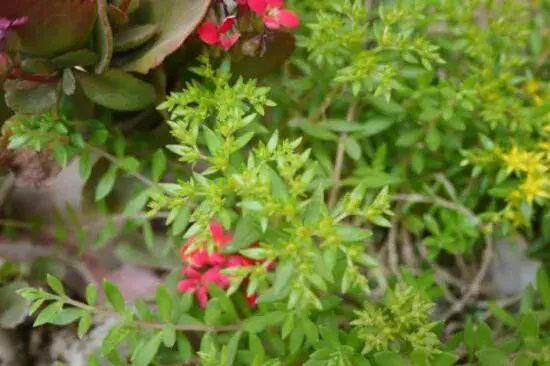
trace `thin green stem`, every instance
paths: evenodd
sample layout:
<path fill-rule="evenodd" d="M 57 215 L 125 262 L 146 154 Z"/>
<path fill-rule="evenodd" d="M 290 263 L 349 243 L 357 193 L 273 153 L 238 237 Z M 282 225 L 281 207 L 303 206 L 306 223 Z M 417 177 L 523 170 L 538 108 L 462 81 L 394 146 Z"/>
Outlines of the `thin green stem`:
<path fill-rule="evenodd" d="M 154 329 L 161 330 L 170 327 L 178 331 L 187 332 L 210 332 L 215 333 L 236 331 L 242 329 L 242 324 L 238 323 L 218 326 L 214 326 L 199 324 L 190 325 L 174 324 L 169 324 L 134 320 L 130 323 L 139 329 L 150 330 Z M 57 298 L 65 303 L 97 315 L 103 316 L 120 317 L 120 315 L 113 311 L 92 306 L 70 298 L 66 296 L 57 296 Z"/>
<path fill-rule="evenodd" d="M 340 188 L 340 182 L 343 166 L 345 151 L 345 141 L 348 136 L 346 132 L 342 132 L 340 135 L 335 159 L 334 170 L 332 181 L 333 186 L 331 190 L 329 195 L 329 199 L 328 203 L 329 207 L 333 207 L 337 200 Z M 347 113 L 346 120 L 349 122 L 354 121 L 356 118 L 358 106 L 358 101 L 354 100 L 349 107 Z"/>
<path fill-rule="evenodd" d="M 93 152 L 102 157 L 108 160 L 117 166 L 126 171 L 122 162 L 116 157 L 106 151 L 89 144 L 84 145 L 89 151 Z M 154 187 L 158 186 L 158 184 L 149 178 L 138 172 L 128 172 L 128 173 L 147 186 Z"/>

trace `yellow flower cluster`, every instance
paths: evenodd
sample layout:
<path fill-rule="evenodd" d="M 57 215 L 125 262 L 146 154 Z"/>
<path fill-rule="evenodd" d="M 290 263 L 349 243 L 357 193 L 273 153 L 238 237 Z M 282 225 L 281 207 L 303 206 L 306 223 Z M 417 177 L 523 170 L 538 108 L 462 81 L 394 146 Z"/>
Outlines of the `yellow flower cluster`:
<path fill-rule="evenodd" d="M 515 174 L 521 181 L 515 190 L 511 192 L 509 197 L 513 203 L 517 203 L 523 199 L 530 204 L 537 200 L 541 200 L 550 198 L 550 140 L 545 140 L 538 144 L 539 149 L 532 151 L 525 150 L 517 146 L 513 146 L 509 151 L 499 152 L 500 157 L 506 168 L 507 174 Z"/>
<path fill-rule="evenodd" d="M 550 90 L 547 90 L 544 95 L 544 97 L 542 96 L 543 91 L 540 84 L 537 80 L 531 79 L 525 83 L 524 88 L 525 93 L 529 95 L 532 99 L 535 105 L 539 106 L 543 105 L 545 99 L 549 99 L 547 98 L 550 97 Z"/>

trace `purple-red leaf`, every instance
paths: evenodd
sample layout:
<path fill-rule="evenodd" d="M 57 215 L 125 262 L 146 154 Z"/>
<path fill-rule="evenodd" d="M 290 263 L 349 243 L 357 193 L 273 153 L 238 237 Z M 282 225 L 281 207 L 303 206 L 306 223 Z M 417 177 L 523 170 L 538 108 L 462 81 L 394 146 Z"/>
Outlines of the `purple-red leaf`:
<path fill-rule="evenodd" d="M 27 17 L 26 23 L 13 30 L 19 34 L 24 51 L 38 56 L 54 56 L 79 48 L 88 41 L 96 19 L 96 0 L 2 0 L 0 4 L 0 14 L 4 17 L 12 19 Z"/>

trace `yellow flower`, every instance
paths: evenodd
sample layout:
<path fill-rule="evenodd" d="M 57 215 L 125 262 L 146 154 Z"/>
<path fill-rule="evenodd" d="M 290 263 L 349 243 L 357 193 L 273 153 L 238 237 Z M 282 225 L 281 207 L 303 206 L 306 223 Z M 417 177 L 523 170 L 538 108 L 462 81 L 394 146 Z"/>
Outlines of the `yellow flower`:
<path fill-rule="evenodd" d="M 542 98 L 538 95 L 534 95 L 533 98 L 534 102 L 536 106 L 540 106 L 543 105 L 544 102 Z"/>
<path fill-rule="evenodd" d="M 511 150 L 505 153 L 501 153 L 500 156 L 506 166 L 506 170 L 508 174 L 515 172 L 515 173 L 522 172 L 532 172 L 543 171 L 548 170 L 543 161 L 544 159 L 544 153 L 532 152 L 527 151 L 519 149 L 517 146 L 513 146 Z"/>
<path fill-rule="evenodd" d="M 528 203 L 532 203 L 535 198 L 550 198 L 550 179 L 545 176 L 533 173 L 528 174 L 524 182 L 519 186 L 519 190 L 525 198 Z"/>
<path fill-rule="evenodd" d="M 524 89 L 526 93 L 532 96 L 536 94 L 540 89 L 540 84 L 535 80 L 530 80 L 525 84 Z"/>

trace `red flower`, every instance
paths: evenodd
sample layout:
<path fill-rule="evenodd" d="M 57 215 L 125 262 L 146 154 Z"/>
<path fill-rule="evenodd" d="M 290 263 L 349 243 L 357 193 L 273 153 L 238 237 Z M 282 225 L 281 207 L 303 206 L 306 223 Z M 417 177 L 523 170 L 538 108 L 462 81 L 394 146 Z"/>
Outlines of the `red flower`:
<path fill-rule="evenodd" d="M 192 267 L 200 268 L 206 265 L 216 266 L 225 263 L 225 257 L 220 253 L 215 253 L 209 254 L 208 251 L 204 245 L 202 250 L 195 250 L 188 254 L 188 248 L 193 242 L 195 238 L 190 238 L 187 243 L 187 244 L 182 247 L 180 253 L 180 257 L 184 262 L 188 262 Z M 211 234 L 215 243 L 221 248 L 233 239 L 233 235 L 226 235 L 223 233 L 223 229 L 219 223 L 213 222 L 210 225 Z"/>
<path fill-rule="evenodd" d="M 201 307 L 206 307 L 208 300 L 208 284 L 212 283 L 221 288 L 225 288 L 229 287 L 231 282 L 229 277 L 220 272 L 226 268 L 248 266 L 254 265 L 255 261 L 239 255 L 234 255 L 226 256 L 219 252 L 209 254 L 206 248 L 200 249 L 187 253 L 189 247 L 195 239 L 191 238 L 182 248 L 180 254 L 181 259 L 189 265 L 182 270 L 182 273 L 186 278 L 180 281 L 177 286 L 178 291 L 185 293 L 191 292 L 194 293 Z M 234 238 L 229 234 L 224 234 L 222 226 L 219 223 L 213 222 L 210 225 L 210 229 L 214 242 L 218 245 L 218 249 L 222 248 Z M 247 297 L 250 306 L 254 305 L 256 297 L 253 293 L 252 295 Z"/>
<path fill-rule="evenodd" d="M 203 22 L 198 30 L 198 34 L 202 41 L 210 45 L 219 45 L 227 51 L 236 43 L 240 36 L 240 33 L 235 33 L 230 36 L 226 35 L 233 25 L 235 21 L 235 16 L 231 16 L 226 18 L 225 19 L 220 26 L 216 24 L 208 21 Z"/>
<path fill-rule="evenodd" d="M 272 29 L 278 29 L 281 25 L 290 28 L 296 28 L 299 24 L 299 17 L 292 11 L 282 8 L 283 4 L 283 0 L 248 0 L 248 4 L 251 9 L 258 14 L 263 17 L 263 21 L 266 27 Z"/>

